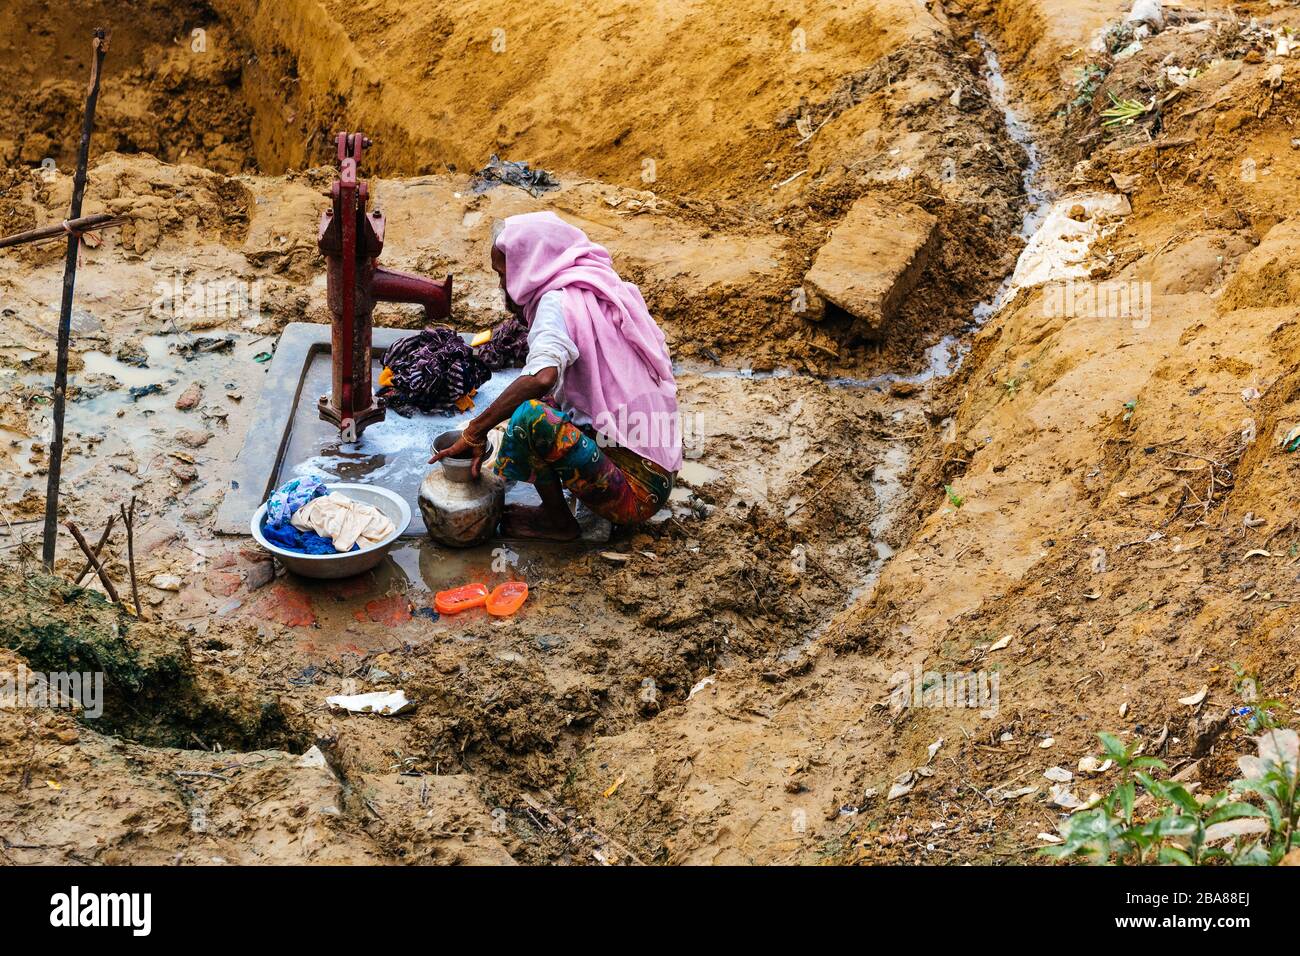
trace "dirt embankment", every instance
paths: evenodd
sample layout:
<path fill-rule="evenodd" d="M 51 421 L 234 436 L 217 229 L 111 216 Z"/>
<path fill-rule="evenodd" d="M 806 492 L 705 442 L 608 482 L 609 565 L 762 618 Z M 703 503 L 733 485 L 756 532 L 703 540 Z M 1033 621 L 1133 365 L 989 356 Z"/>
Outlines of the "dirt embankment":
<path fill-rule="evenodd" d="M 444 174 L 466 198 L 461 217 L 480 218 L 468 176 L 495 152 L 550 168 L 568 188 L 599 194 L 609 209 L 594 217 L 584 202 L 570 207 L 583 218 L 624 220 L 632 243 L 645 241 L 633 218 L 669 218 L 694 228 L 672 274 L 662 253 L 625 265 L 663 321 L 683 328 L 673 344 L 679 356 L 764 368 L 790 366 L 819 375 L 917 369 L 924 349 L 967 326 L 972 306 L 990 294 L 1014 260 L 1022 158 L 987 99 L 982 51 L 968 35 L 955 41 L 945 19 L 900 0 L 840 11 L 779 9 L 765 2 L 744 4 L 720 18 L 702 9 L 612 6 L 574 19 L 544 5 L 503 11 L 448 3 L 364 13 L 331 3 L 132 5 L 129 17 L 86 0 L 57 15 L 16 1 L 21 29 L 8 38 L 13 47 L 41 53 L 38 70 L 13 65 L 5 77 L 21 95 L 11 98 L 0 155 L 13 168 L 50 161 L 66 171 L 73 154 L 90 25 L 118 22 L 92 154 L 148 152 L 170 163 L 194 163 L 226 174 L 255 169 L 271 174 L 333 162 L 337 129 L 362 128 L 377 142 L 366 159 L 366 175 Z M 867 193 L 916 205 L 938 217 L 937 237 L 923 276 L 886 333 L 865 342 L 849 316 L 822 317 L 821 302 L 806 303 L 804 280 L 816 252 L 856 200 Z M 21 182 L 8 172 L 0 187 L 0 222 L 17 229 L 35 222 Z M 438 219 L 410 222 L 427 248 L 455 227 Z M 742 237 L 738 257 L 721 247 Z M 556 56 L 555 50 L 583 50 L 583 56 Z"/>
<path fill-rule="evenodd" d="M 0 161 L 7 165 L 46 165 L 65 170 L 73 165 L 80 133 L 82 110 L 91 62 L 89 38 L 94 27 L 113 28 L 93 144 L 95 152 L 150 153 L 169 162 L 199 162 L 228 175 L 250 169 L 256 164 L 250 128 L 253 112 L 240 95 L 241 54 L 204 0 L 132 0 L 126 4 L 83 0 L 57 6 L 26 0 L 8 0 L 5 5 L 6 29 L 0 39 L 0 80 L 10 92 L 0 106 Z"/>

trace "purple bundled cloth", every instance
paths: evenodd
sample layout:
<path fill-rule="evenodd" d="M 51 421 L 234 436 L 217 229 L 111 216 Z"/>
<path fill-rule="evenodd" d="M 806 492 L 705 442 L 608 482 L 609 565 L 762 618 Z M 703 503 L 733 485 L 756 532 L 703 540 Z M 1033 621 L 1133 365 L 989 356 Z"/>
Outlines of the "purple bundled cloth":
<path fill-rule="evenodd" d="M 501 369 L 522 367 L 526 362 L 529 349 L 527 325 L 515 318 L 511 317 L 503 321 L 493 330 L 491 339 L 478 349 L 478 355 L 491 370 L 496 371 Z"/>
<path fill-rule="evenodd" d="M 468 394 L 490 379 L 492 372 L 455 331 L 445 327 L 434 327 L 401 339 L 388 348 L 381 362 L 391 372 L 392 382 L 379 391 L 389 407 L 402 414 L 410 414 L 414 410 L 425 412 L 445 411 L 459 398 Z"/>

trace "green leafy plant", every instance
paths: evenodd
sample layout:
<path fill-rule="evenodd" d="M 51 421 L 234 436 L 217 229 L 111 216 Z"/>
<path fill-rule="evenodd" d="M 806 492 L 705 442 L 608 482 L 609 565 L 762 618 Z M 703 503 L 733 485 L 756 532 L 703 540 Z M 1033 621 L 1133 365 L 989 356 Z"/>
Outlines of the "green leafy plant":
<path fill-rule="evenodd" d="M 1067 115 L 1075 111 L 1088 108 L 1092 102 L 1098 90 L 1108 74 L 1107 70 L 1095 63 L 1089 63 L 1078 70 L 1078 74 L 1073 90 L 1073 96 L 1065 109 Z"/>
<path fill-rule="evenodd" d="M 1132 99 L 1116 97 L 1112 91 L 1106 92 L 1112 105 L 1101 112 L 1102 126 L 1109 128 L 1132 125 L 1136 120 L 1154 108 L 1155 103 L 1154 99 L 1146 104 Z"/>
<path fill-rule="evenodd" d="M 946 484 L 943 486 L 948 500 L 955 508 L 961 508 L 964 503 L 964 499 L 955 489 L 952 485 Z"/>
<path fill-rule="evenodd" d="M 1099 734 L 1105 757 L 1115 763 L 1121 777 L 1116 787 L 1095 806 L 1076 813 L 1061 826 L 1062 843 L 1041 849 L 1042 854 L 1059 859 L 1079 859 L 1100 864 L 1151 864 L 1197 865 L 1222 861 L 1236 865 L 1276 864 L 1291 849 L 1300 845 L 1296 824 L 1300 823 L 1300 737 L 1292 730 L 1274 727 L 1255 738 L 1258 755 L 1238 758 L 1242 776 L 1225 791 L 1200 799 L 1179 781 L 1155 779 L 1149 771 L 1168 771 L 1162 760 L 1141 755 L 1113 734 Z M 1153 811 L 1140 816 L 1136 810 L 1147 802 Z"/>

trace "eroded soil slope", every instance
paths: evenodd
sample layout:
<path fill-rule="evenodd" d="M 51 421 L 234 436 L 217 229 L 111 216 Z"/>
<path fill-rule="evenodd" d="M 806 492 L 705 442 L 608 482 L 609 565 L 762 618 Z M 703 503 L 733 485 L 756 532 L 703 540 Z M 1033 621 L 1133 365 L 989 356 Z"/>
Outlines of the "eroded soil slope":
<path fill-rule="evenodd" d="M 951 411 L 920 471 L 954 492 L 934 499 L 915 535 L 886 566 L 874 594 L 837 620 L 813 666 L 770 687 L 741 679 L 725 680 L 672 715 L 597 745 L 574 780 L 575 800 L 620 834 L 640 834 L 667 859 L 681 862 L 856 861 L 1028 862 L 1067 816 L 1046 769 L 1070 770 L 1069 793 L 1082 804 L 1115 781 L 1075 769 L 1106 730 L 1166 761 L 1181 778 L 1210 792 L 1231 780 L 1244 733 L 1245 676 L 1294 714 L 1297 580 L 1293 496 L 1300 464 L 1280 443 L 1297 424 L 1294 303 L 1285 277 L 1294 256 L 1296 67 L 1275 45 L 1289 13 L 1241 8 L 1187 12 L 1130 56 L 1115 61 L 1107 45 L 1083 58 L 1098 78 L 1080 104 L 1080 88 L 1031 73 L 1021 107 L 1037 116 L 1043 136 L 1061 136 L 1062 203 L 1091 189 L 1127 193 L 1133 213 L 1094 247 L 1078 284 L 1120 284 L 1133 298 L 1062 309 L 1059 284 L 1022 291 L 978 336 L 963 371 L 936 402 Z M 982 6 L 974 26 L 1020 25 L 1003 40 L 1005 62 L 1056 63 L 1080 58 L 1106 21 L 1082 23 L 1074 34 L 1061 4 Z M 891 693 L 909 680 L 968 671 L 998 674 L 1001 695 L 995 708 L 937 707 Z M 1129 127 L 1099 131 L 1096 112 L 1110 104 L 1108 93 L 1162 105 Z M 623 799 L 603 797 L 602 781 L 624 775 Z"/>

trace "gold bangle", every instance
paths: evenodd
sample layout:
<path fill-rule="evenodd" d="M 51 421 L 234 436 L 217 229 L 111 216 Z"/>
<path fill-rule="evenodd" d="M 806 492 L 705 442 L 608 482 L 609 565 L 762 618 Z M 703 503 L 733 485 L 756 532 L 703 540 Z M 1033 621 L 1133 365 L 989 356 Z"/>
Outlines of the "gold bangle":
<path fill-rule="evenodd" d="M 485 448 L 487 441 L 486 437 L 481 441 L 476 442 L 470 439 L 467 433 L 467 430 L 462 430 L 461 439 L 472 448 L 477 449 Z"/>

